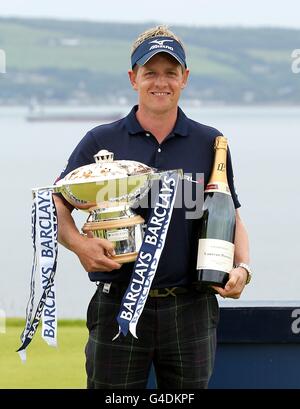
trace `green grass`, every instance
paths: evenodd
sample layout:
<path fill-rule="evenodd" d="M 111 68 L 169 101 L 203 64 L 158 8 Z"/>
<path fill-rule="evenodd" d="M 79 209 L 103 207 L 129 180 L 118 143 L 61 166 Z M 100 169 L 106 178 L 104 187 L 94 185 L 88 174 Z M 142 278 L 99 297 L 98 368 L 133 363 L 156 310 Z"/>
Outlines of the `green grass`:
<path fill-rule="evenodd" d="M 10 46 L 6 48 L 6 54 L 11 68 L 26 70 L 35 70 L 44 68 L 67 69 L 73 70 L 76 69 L 81 69 L 99 72 L 111 72 L 118 73 L 122 67 L 125 71 L 129 66 L 129 56 L 126 54 L 127 48 L 120 43 L 115 43 L 113 50 L 106 43 L 98 41 L 98 44 L 89 45 L 88 47 L 84 46 L 73 47 L 61 47 L 63 46 L 52 47 L 30 44 L 23 48 Z M 102 62 L 109 61 L 109 65 Z"/>
<path fill-rule="evenodd" d="M 130 43 L 126 41 L 109 40 L 98 38 L 90 38 L 79 36 L 74 36 L 80 40 L 79 46 L 71 47 L 62 46 L 60 42 L 63 38 L 69 38 L 70 36 L 58 31 L 51 31 L 44 29 L 31 28 L 20 26 L 16 24 L 2 22 L 0 29 L 0 48 L 5 49 L 7 57 L 7 63 L 11 69 L 32 70 L 36 70 L 44 68 L 67 69 L 73 70 L 80 69 L 102 72 L 119 73 L 121 66 L 126 70 L 129 66 L 130 59 L 128 52 L 130 48 Z M 104 64 L 103 61 L 109 61 L 109 64 Z"/>
<path fill-rule="evenodd" d="M 11 69 L 28 70 L 37 70 L 45 68 L 52 68 L 66 70 L 85 70 L 92 71 L 104 74 L 116 74 L 129 68 L 129 51 L 131 46 L 130 42 L 122 39 L 111 39 L 96 37 L 91 37 L 76 35 L 69 35 L 60 31 L 53 30 L 49 30 L 45 28 L 31 28 L 9 22 L 2 22 L 0 28 L 0 48 L 5 49 L 7 57 L 7 63 Z M 217 52 L 201 47 L 191 46 L 189 50 L 189 64 L 193 71 L 193 75 L 208 75 L 213 77 L 236 78 L 241 74 L 228 63 L 233 58 L 230 54 Z M 71 37 L 79 38 L 80 44 L 75 47 L 65 47 L 59 42 L 64 38 Z M 224 61 L 220 62 L 214 60 L 214 54 L 224 57 Z"/>
<path fill-rule="evenodd" d="M 20 345 L 19 337 L 23 329 L 24 320 L 12 319 L 8 319 L 6 325 L 6 333 L 0 333 L 0 389 L 28 388 L 32 389 L 49 388 L 86 388 L 85 361 L 84 349 L 88 337 L 88 333 L 84 321 L 76 320 L 71 320 L 59 321 L 58 334 L 58 348 L 49 347 L 41 338 L 40 331 L 38 331 L 27 349 L 27 359 L 26 363 L 22 363 L 19 356 L 15 351 Z"/>
<path fill-rule="evenodd" d="M 275 63 L 286 63 L 290 64 L 292 48 L 289 50 L 290 49 L 284 50 L 271 50 L 251 49 L 247 50 L 248 55 L 252 57 L 260 59 L 265 62 L 270 64 Z"/>
<path fill-rule="evenodd" d="M 190 47 L 189 54 L 190 54 L 189 61 L 189 67 L 194 75 L 207 75 L 213 77 L 221 77 L 225 79 L 230 79 L 234 78 L 243 79 L 243 77 L 241 73 L 230 65 L 233 58 L 232 56 L 226 56 L 226 54 L 219 53 L 203 48 Z M 222 63 L 214 61 L 214 56 L 217 56 L 225 58 L 226 57 L 227 61 Z"/>

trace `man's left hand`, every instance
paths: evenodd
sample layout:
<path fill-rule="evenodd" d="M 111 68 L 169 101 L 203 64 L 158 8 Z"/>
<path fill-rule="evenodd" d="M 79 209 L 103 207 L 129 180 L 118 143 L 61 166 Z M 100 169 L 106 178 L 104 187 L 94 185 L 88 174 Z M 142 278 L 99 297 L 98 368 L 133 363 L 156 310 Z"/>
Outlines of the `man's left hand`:
<path fill-rule="evenodd" d="M 245 269 L 241 267 L 240 267 L 232 269 L 229 273 L 229 279 L 224 289 L 220 287 L 212 286 L 223 298 L 231 298 L 238 299 L 240 296 L 245 286 L 247 277 L 247 273 Z"/>

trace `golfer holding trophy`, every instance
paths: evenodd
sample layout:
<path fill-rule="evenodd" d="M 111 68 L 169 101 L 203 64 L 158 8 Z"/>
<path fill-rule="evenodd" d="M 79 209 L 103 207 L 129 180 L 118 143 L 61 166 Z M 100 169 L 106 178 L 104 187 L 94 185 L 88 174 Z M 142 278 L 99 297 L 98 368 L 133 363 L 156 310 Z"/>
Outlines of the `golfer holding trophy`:
<path fill-rule="evenodd" d="M 42 335 L 49 344 L 55 344 L 56 335 L 54 274 L 56 265 L 57 241 L 76 254 L 96 289 L 88 307 L 87 322 L 89 336 L 86 351 L 87 388 L 126 389 L 146 388 L 150 367 L 154 365 L 158 388 L 195 389 L 206 388 L 213 369 L 219 311 L 215 292 L 225 297 L 238 298 L 244 288 L 247 277 L 246 267 L 233 268 L 228 272 L 229 278 L 225 288 L 212 288 L 208 285 L 196 285 L 196 275 L 199 226 L 201 222 L 201 200 L 195 201 L 195 211 L 188 206 L 185 200 L 184 182 L 188 174 L 193 190 L 201 185 L 203 193 L 213 167 L 215 138 L 222 134 L 216 129 L 189 119 L 178 105 L 181 93 L 187 84 L 189 74 L 184 47 L 180 39 L 164 26 L 158 26 L 144 32 L 134 41 L 131 56 L 131 67 L 128 72 L 131 85 L 138 95 L 138 104 L 123 118 L 115 122 L 98 126 L 88 132 L 71 154 L 67 166 L 51 189 L 39 189 L 35 191 L 32 217 L 35 254 L 34 261 L 39 260 L 43 293 L 36 314 L 32 316 L 34 290 L 28 304 L 26 325 L 22 338 L 21 354 L 34 335 L 39 319 L 43 322 Z M 228 149 L 225 172 L 236 215 L 234 251 L 234 263 L 248 263 L 248 238 L 237 209 L 240 205 L 234 188 L 231 157 Z M 77 228 L 71 214 L 74 208 L 86 211 L 88 218 L 81 230 Z M 142 205 L 154 180 L 158 180 L 156 193 L 148 207 Z"/>

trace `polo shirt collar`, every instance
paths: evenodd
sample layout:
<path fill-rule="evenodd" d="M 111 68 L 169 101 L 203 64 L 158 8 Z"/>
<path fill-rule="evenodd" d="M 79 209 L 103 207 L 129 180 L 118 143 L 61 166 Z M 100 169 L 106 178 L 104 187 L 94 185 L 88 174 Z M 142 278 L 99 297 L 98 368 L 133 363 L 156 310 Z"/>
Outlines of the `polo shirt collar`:
<path fill-rule="evenodd" d="M 135 105 L 126 117 L 125 120 L 125 124 L 129 134 L 135 135 L 138 134 L 145 133 L 145 129 L 141 126 L 136 117 L 136 112 L 138 108 L 138 105 Z M 182 136 L 186 136 L 188 133 L 188 120 L 186 116 L 179 106 L 178 108 L 178 113 L 177 118 L 172 134 Z"/>

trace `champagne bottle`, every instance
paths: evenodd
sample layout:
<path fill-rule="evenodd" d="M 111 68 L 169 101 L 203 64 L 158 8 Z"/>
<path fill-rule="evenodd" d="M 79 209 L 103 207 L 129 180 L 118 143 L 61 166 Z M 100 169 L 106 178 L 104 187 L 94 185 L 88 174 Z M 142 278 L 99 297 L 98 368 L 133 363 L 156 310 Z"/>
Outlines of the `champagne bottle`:
<path fill-rule="evenodd" d="M 227 153 L 227 138 L 220 136 L 215 138 L 215 155 L 212 173 L 204 193 L 204 197 L 203 214 L 200 223 L 200 227 L 198 237 L 197 280 L 202 283 L 224 287 L 229 277 L 228 272 L 233 268 L 234 248 L 235 222 L 235 209 L 230 190 L 228 185 L 226 167 Z"/>

